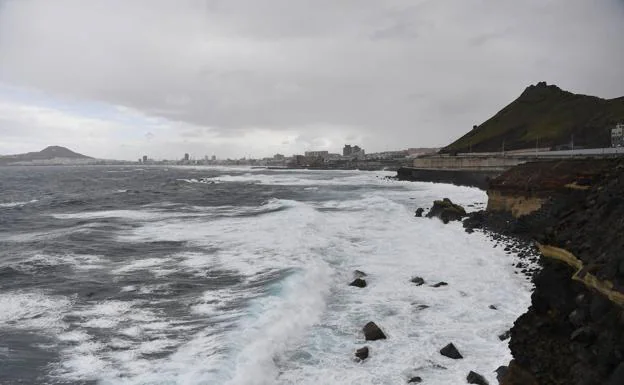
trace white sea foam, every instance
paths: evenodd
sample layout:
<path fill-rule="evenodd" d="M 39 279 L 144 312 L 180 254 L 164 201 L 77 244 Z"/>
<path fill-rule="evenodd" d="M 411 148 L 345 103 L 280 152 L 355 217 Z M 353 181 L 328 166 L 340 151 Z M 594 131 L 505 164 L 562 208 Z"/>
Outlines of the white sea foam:
<path fill-rule="evenodd" d="M 26 201 L 8 202 L 4 203 L 0 203 L 0 208 L 10 208 L 21 207 L 30 204 L 38 202 L 38 200 L 36 199 L 32 199 L 34 200 Z"/>
<path fill-rule="evenodd" d="M 56 373 L 65 380 L 96 381 L 102 384 L 213 384 L 217 385 L 264 384 L 404 384 L 411 375 L 419 375 L 431 384 L 463 383 L 469 370 L 479 371 L 494 383 L 493 370 L 510 359 L 507 345 L 496 336 L 507 329 L 529 304 L 530 284 L 514 274 L 510 256 L 492 244 L 482 233 L 466 234 L 459 223 L 444 225 L 436 219 L 414 218 L 413 211 L 418 207 L 430 207 L 432 200 L 447 197 L 463 205 L 485 202 L 485 193 L 475 189 L 425 183 L 390 182 L 378 177 L 386 174 L 347 172 L 330 173 L 302 172 L 263 174 L 251 171 L 247 174 L 217 177 L 221 181 L 316 187 L 309 194 L 318 194 L 328 186 L 355 185 L 361 190 L 333 192 L 332 199 L 303 202 L 275 199 L 258 208 L 227 207 L 187 208 L 203 215 L 178 217 L 154 209 L 92 214 L 94 218 L 111 215 L 142 222 L 140 226 L 116 235 L 119 242 L 185 241 L 197 251 L 116 262 L 110 273 L 116 276 L 148 271 L 153 273 L 179 271 L 205 276 L 217 269 L 240 274 L 242 283 L 203 290 L 203 294 L 178 300 L 182 314 L 168 315 L 158 309 L 159 298 L 142 301 L 104 301 L 65 311 L 80 318 L 78 331 L 59 333 L 59 339 L 68 343 L 61 352 L 63 360 Z M 380 325 L 388 336 L 388 340 L 365 343 L 360 328 L 371 319 Z M 457 345 L 466 359 L 454 362 L 439 355 L 439 349 L 451 341 Z M 348 286 L 355 268 L 367 272 L 368 287 L 361 289 Z M 365 344 L 371 346 L 371 357 L 361 364 L 353 361 L 353 351 Z M 142 294 L 160 291 L 136 284 L 120 288 L 121 292 Z M 96 339 L 93 328 L 111 334 L 105 343 Z M 428 284 L 418 287 L 409 281 L 415 275 L 422 276 Z M 448 286 L 433 289 L 430 284 L 446 280 Z M 488 309 L 490 303 L 499 306 L 499 310 Z M 435 364 L 445 366 L 447 370 L 436 369 Z M 270 284 L 256 285 L 266 279 Z M 238 215 L 253 212 L 262 215 Z"/>
<path fill-rule="evenodd" d="M 0 294 L 0 326 L 4 328 L 11 328 L 29 330 L 35 330 L 47 333 L 53 333 L 58 332 L 64 329 L 65 325 L 62 321 L 63 315 L 72 307 L 73 301 L 69 298 L 61 296 L 51 296 L 39 291 L 35 292 L 14 291 Z"/>
<path fill-rule="evenodd" d="M 62 255 L 56 254 L 46 254 L 38 253 L 21 261 L 17 266 L 18 269 L 25 271 L 31 271 L 34 269 L 47 266 L 53 266 L 66 265 L 78 270 L 92 270 L 104 268 L 108 261 L 107 259 L 97 255 L 79 254 L 66 254 Z"/>
<path fill-rule="evenodd" d="M 324 172 L 303 172 L 299 171 L 291 173 L 269 173 L 251 172 L 243 174 L 231 175 L 222 175 L 194 181 L 194 183 L 213 183 L 234 182 L 252 184 L 294 186 L 310 186 L 314 187 L 323 186 L 352 185 L 374 185 L 388 183 L 382 177 L 394 175 L 393 173 L 383 172 L 378 173 L 379 178 L 370 178 L 370 175 L 363 175 L 363 173 L 350 171 L 335 172 L 329 175 Z"/>

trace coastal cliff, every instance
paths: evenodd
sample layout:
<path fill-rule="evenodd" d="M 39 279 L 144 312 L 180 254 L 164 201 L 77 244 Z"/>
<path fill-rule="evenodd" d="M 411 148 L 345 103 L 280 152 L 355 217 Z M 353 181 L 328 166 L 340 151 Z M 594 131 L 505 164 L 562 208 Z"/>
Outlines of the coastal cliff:
<path fill-rule="evenodd" d="M 530 307 L 527 312 L 518 318 L 511 330 L 510 348 L 514 358 L 500 384 L 508 385 L 575 385 L 624 384 L 624 236 L 624 199 L 620 196 L 624 188 L 624 161 L 613 160 L 573 160 L 529 163 L 515 167 L 492 181 L 488 190 L 489 202 L 485 212 L 475 214 L 464 223 L 469 228 L 480 227 L 516 236 L 535 243 L 541 254 L 541 269 L 533 278 L 535 286 Z"/>

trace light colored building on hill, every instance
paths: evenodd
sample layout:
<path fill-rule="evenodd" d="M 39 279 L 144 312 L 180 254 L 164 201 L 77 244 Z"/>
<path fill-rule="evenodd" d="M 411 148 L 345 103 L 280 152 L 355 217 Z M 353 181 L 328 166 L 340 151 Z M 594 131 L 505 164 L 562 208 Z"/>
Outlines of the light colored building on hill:
<path fill-rule="evenodd" d="M 624 123 L 620 123 L 616 125 L 616 127 L 611 130 L 611 146 L 614 147 L 624 147 Z"/>

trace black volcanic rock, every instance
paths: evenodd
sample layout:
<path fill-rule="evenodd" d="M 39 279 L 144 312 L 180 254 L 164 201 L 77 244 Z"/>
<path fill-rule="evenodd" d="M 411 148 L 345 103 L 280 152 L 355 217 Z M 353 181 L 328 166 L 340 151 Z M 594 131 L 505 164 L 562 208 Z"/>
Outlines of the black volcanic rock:
<path fill-rule="evenodd" d="M 508 367 L 506 366 L 499 366 L 495 371 L 495 372 L 497 375 L 497 379 L 501 384 L 503 381 L 503 379 L 506 374 L 508 370 Z"/>
<path fill-rule="evenodd" d="M 467 377 L 467 382 L 470 384 L 485 385 L 489 385 L 488 381 L 481 375 L 475 372 L 471 371 L 470 371 Z"/>
<path fill-rule="evenodd" d="M 498 336 L 499 340 L 504 341 L 510 338 L 511 336 L 511 332 L 512 331 L 508 330 Z"/>
<path fill-rule="evenodd" d="M 363 331 L 366 340 L 374 341 L 376 340 L 385 339 L 387 338 L 381 329 L 373 322 L 369 322 L 364 326 Z"/>
<path fill-rule="evenodd" d="M 365 280 L 360 278 L 357 278 L 348 285 L 350 286 L 355 286 L 353 287 L 363 288 L 367 286 L 367 284 Z"/>
<path fill-rule="evenodd" d="M 424 209 L 422 208 L 418 208 L 415 212 L 415 216 L 418 217 L 422 217 L 423 215 Z"/>
<path fill-rule="evenodd" d="M 458 221 L 467 215 L 465 210 L 462 206 L 455 204 L 448 198 L 444 198 L 443 200 L 436 200 L 433 205 L 429 212 L 427 213 L 426 217 L 431 218 L 436 217 L 443 221 L 445 224 L 451 221 Z"/>
<path fill-rule="evenodd" d="M 424 285 L 425 281 L 422 277 L 415 276 L 417 277 L 413 277 L 410 281 L 418 286 Z"/>
<path fill-rule="evenodd" d="M 363 360 L 367 359 L 369 356 L 369 348 L 366 346 L 356 350 L 355 355 L 358 359 Z"/>
<path fill-rule="evenodd" d="M 420 383 L 422 382 L 422 378 L 418 376 L 417 376 L 410 378 L 408 381 L 408 383 Z"/>
<path fill-rule="evenodd" d="M 454 345 L 453 343 L 450 343 L 444 347 L 440 350 L 440 354 L 449 358 L 454 359 L 462 359 L 463 357 Z"/>
<path fill-rule="evenodd" d="M 624 384 L 624 362 L 618 365 L 618 366 L 610 376 L 606 385 L 619 385 Z"/>

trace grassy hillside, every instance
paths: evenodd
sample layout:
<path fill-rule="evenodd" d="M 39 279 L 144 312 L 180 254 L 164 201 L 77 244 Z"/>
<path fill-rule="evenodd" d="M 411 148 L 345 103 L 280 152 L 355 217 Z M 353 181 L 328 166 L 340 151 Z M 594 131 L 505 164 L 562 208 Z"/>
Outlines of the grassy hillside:
<path fill-rule="evenodd" d="M 575 147 L 584 147 L 588 148 L 610 146 L 610 130 L 617 122 L 624 122 L 624 97 L 608 100 L 592 96 L 575 94 L 562 90 L 556 86 L 543 82 L 529 86 L 519 97 L 488 120 L 440 151 L 443 152 L 480 152 L 501 151 L 504 142 L 505 150 L 510 150 L 539 147 L 551 147 L 570 144 L 573 135 Z"/>

